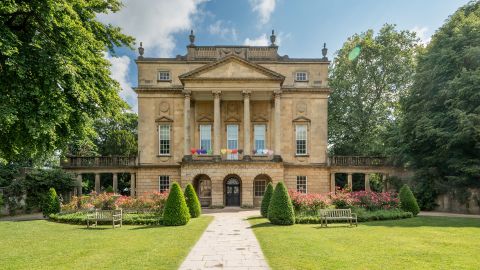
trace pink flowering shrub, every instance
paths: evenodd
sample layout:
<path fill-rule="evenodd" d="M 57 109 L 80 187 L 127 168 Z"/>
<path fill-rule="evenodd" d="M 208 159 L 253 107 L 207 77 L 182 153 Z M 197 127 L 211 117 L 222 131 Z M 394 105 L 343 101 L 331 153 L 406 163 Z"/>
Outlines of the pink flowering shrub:
<path fill-rule="evenodd" d="M 355 202 L 351 195 L 351 191 L 350 193 L 349 190 L 345 190 L 337 189 L 338 190 L 334 193 L 330 193 L 331 202 L 335 207 L 340 209 L 349 208 L 353 207 L 355 204 Z"/>
<path fill-rule="evenodd" d="M 354 206 L 360 207 L 369 210 L 394 209 L 399 207 L 399 199 L 395 193 L 387 192 L 380 193 L 369 191 L 358 191 L 350 193 L 354 201 Z"/>
<path fill-rule="evenodd" d="M 329 197 L 321 194 L 309 193 L 311 194 L 300 193 L 294 190 L 289 190 L 289 195 L 291 199 L 296 213 L 308 213 L 312 214 L 316 213 L 319 209 L 323 209 L 331 205 L 331 201 Z"/>
<path fill-rule="evenodd" d="M 97 194 L 93 192 L 91 195 L 78 197 L 74 196 L 69 204 L 62 205 L 62 211 L 69 212 L 81 211 L 94 209 L 94 208 L 107 210 L 116 209 L 122 209 L 135 212 L 140 211 L 162 213 L 166 200 L 168 197 L 168 192 L 159 193 L 159 192 L 147 193 L 136 198 L 127 196 L 119 196 L 112 193 L 105 193 Z"/>
<path fill-rule="evenodd" d="M 326 195 L 312 193 L 308 194 L 300 193 L 294 190 L 289 190 L 289 194 L 291 198 L 295 211 L 297 215 L 316 215 L 319 209 L 334 207 L 340 209 L 356 207 L 370 211 L 396 209 L 399 207 L 399 200 L 396 193 L 386 192 L 380 193 L 369 191 L 363 191 L 351 192 L 348 190 L 338 190 L 334 193 L 330 193 Z"/>

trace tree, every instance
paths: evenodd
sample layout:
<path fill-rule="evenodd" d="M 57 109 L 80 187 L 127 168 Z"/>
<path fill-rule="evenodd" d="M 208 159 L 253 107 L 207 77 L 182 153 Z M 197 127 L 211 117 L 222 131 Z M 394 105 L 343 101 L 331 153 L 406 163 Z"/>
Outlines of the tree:
<path fill-rule="evenodd" d="M 293 206 L 287 190 L 283 182 L 279 182 L 276 186 L 268 209 L 268 217 L 269 221 L 273 224 L 280 225 L 293 225 L 295 222 L 295 216 Z"/>
<path fill-rule="evenodd" d="M 480 188 L 480 47 L 480 1 L 472 1 L 457 10 L 433 36 L 424 53 L 419 56 L 418 65 L 411 92 L 402 100 L 402 108 L 405 115 L 401 129 L 405 144 L 404 151 L 412 167 L 416 172 L 416 184 L 414 188 L 423 208 L 431 207 L 434 203 L 436 195 L 440 193 L 450 193 L 461 202 L 465 202 L 470 196 L 469 188 Z"/>
<path fill-rule="evenodd" d="M 333 145 L 332 153 L 339 155 L 383 155 L 386 151 L 385 138 L 396 131 L 396 120 L 400 111 L 398 107 L 399 99 L 411 85 L 415 66 L 415 53 L 417 49 L 417 40 L 413 32 L 396 30 L 394 25 L 385 24 L 375 37 L 373 29 L 361 34 L 356 34 L 349 38 L 338 52 L 330 69 L 329 84 L 332 90 L 329 101 L 329 143 Z"/>
<path fill-rule="evenodd" d="M 194 218 L 199 217 L 201 214 L 201 206 L 196 192 L 191 184 L 188 184 L 185 190 L 185 197 L 186 201 L 190 214 L 191 217 Z"/>
<path fill-rule="evenodd" d="M 268 210 L 273 193 L 273 186 L 271 182 L 269 182 L 266 188 L 266 190 L 263 196 L 261 204 L 261 215 L 264 217 L 268 217 Z"/>
<path fill-rule="evenodd" d="M 107 117 L 96 119 L 92 125 L 91 129 L 85 138 L 76 138 L 72 140 L 68 147 L 68 154 L 82 156 L 92 156 L 96 155 L 107 156 L 116 155 L 133 156 L 138 154 L 138 134 L 137 130 L 138 120 L 138 115 L 127 111 L 124 111 L 113 117 Z"/>
<path fill-rule="evenodd" d="M 94 1 L 72 0 L 13 0 L 3 1 L 0 7 L 0 140 L 0 157 L 8 161 L 28 160 L 50 155 L 57 149 L 64 149 L 72 137 L 85 138 L 87 124 L 93 119 L 117 114 L 126 104 L 118 95 L 120 85 L 110 77 L 109 63 L 105 56 L 107 48 L 113 55 L 115 46 L 132 46 L 133 38 L 122 34 L 118 27 L 102 24 L 97 19 L 98 14 L 118 11 L 121 6 L 120 0 L 102 0 Z"/>
<path fill-rule="evenodd" d="M 170 226 L 176 226 L 183 225 L 187 224 L 190 219 L 189 209 L 186 203 L 184 195 L 178 183 L 174 182 L 172 185 L 166 202 L 164 211 L 163 216 L 163 225 Z"/>
<path fill-rule="evenodd" d="M 54 188 L 50 188 L 43 204 L 42 210 L 44 217 L 49 217 L 51 213 L 52 214 L 59 213 L 60 211 L 60 201 L 58 196 Z"/>
<path fill-rule="evenodd" d="M 410 212 L 415 216 L 420 212 L 420 209 L 416 200 L 410 188 L 406 185 L 404 185 L 400 190 L 399 194 L 400 204 L 401 209 L 405 211 Z"/>

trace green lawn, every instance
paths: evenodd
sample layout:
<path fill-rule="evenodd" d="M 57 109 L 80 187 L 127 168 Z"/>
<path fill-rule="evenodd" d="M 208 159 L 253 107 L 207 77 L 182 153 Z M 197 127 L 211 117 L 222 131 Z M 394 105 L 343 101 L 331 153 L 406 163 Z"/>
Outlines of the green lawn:
<path fill-rule="evenodd" d="M 114 229 L 108 226 L 101 226 L 97 229 L 86 229 L 86 226 L 63 224 L 45 221 L 0 222 L 0 269 L 7 269 L 143 269 L 176 269 L 181 263 L 213 218 L 208 216 L 203 216 L 192 220 L 186 226 L 172 227 L 157 226 L 152 227 L 144 226 L 126 226 Z"/>
<path fill-rule="evenodd" d="M 278 226 L 272 225 L 264 218 L 253 218 L 249 220 L 272 269 L 420 269 L 480 269 L 480 219 L 435 217 L 417 217 L 411 219 L 362 223 L 356 228 L 350 228 L 340 224 L 322 228 L 318 224 L 286 226 Z"/>

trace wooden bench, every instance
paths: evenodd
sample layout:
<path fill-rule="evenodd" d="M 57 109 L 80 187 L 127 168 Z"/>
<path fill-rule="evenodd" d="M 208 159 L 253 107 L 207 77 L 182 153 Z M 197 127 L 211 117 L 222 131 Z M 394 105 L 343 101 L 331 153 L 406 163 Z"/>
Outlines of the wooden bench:
<path fill-rule="evenodd" d="M 90 226 L 96 226 L 98 225 L 98 221 L 107 221 L 112 222 L 113 229 L 114 228 L 123 226 L 122 225 L 122 218 L 123 216 L 122 209 L 116 210 L 103 210 L 95 209 L 94 211 L 87 213 L 87 228 L 90 228 Z"/>
<path fill-rule="evenodd" d="M 352 213 L 351 209 L 321 209 L 319 213 L 320 215 L 321 226 L 323 227 L 323 223 L 325 223 L 325 227 L 329 226 L 328 225 L 328 221 L 345 221 L 349 222 L 350 226 L 353 226 L 353 221 L 355 221 L 355 226 L 358 226 L 357 219 L 357 215 L 354 213 Z"/>

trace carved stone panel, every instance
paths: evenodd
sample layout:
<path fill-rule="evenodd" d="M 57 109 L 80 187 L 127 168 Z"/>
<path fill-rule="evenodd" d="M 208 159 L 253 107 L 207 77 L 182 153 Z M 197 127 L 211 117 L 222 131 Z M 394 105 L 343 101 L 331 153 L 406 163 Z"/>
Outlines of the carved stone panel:
<path fill-rule="evenodd" d="M 270 103 L 267 101 L 254 101 L 253 103 L 252 101 L 252 106 L 251 121 L 256 122 L 268 122 L 269 117 L 270 113 Z"/>

